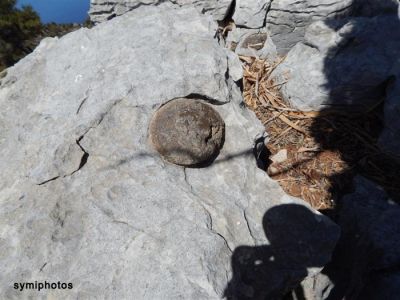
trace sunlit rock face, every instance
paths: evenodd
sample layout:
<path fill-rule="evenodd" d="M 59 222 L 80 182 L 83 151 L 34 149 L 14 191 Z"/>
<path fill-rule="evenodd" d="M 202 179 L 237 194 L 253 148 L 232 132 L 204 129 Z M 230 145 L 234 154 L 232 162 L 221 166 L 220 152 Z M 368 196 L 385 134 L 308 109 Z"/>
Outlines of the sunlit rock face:
<path fill-rule="evenodd" d="M 187 0 L 116 0 L 112 1 L 104 0 L 91 0 L 90 10 L 89 12 L 90 18 L 94 23 L 98 23 L 106 21 L 142 6 L 156 6 L 164 2 L 169 2 L 177 5 L 178 6 L 188 6 L 195 7 L 200 13 L 204 13 L 212 16 L 215 21 L 221 21 L 227 18 L 232 18 L 238 26 L 249 28 L 260 28 L 264 26 L 267 10 L 269 9 L 271 2 L 270 0 Z"/>
<path fill-rule="evenodd" d="M 309 249 L 325 249 L 320 252 L 306 252 L 318 256 L 318 263 L 302 266 L 302 277 L 315 275 L 329 259 L 338 235 L 338 227 L 298 199 L 287 196 L 263 171 L 257 168 L 253 155 L 253 143 L 263 127 L 253 114 L 240 105 L 243 96 L 235 82 L 240 75 L 240 65 L 232 53 L 220 46 L 214 37 L 217 26 L 212 17 L 201 14 L 195 9 L 165 3 L 157 6 L 144 6 L 90 29 L 80 29 L 61 38 L 45 39 L 35 51 L 7 71 L 0 84 L 0 168 L 0 270 L 0 299 L 21 298 L 21 292 L 13 288 L 12 282 L 59 281 L 73 284 L 74 289 L 40 290 L 42 297 L 65 299 L 73 298 L 154 299 L 221 299 L 232 277 L 232 253 L 239 246 L 269 245 L 262 223 L 264 213 L 282 204 L 299 204 L 320 227 L 319 231 L 303 232 L 307 237 L 298 236 L 294 242 L 311 241 Z M 204 104 L 216 111 L 225 124 L 224 143 L 213 163 L 205 168 L 186 168 L 165 162 L 149 140 L 149 129 L 152 117 L 168 100 L 185 97 L 201 99 Z M 266 293 L 281 293 L 289 288 L 285 281 L 271 280 L 266 287 Z M 39 293 L 34 290 L 25 290 L 23 296 L 36 298 Z M 296 284 L 297 277 L 289 281 Z M 288 253 L 292 257 L 299 253 Z"/>
<path fill-rule="evenodd" d="M 208 14 L 212 15 L 215 20 L 223 20 L 229 10 L 232 0 L 224 0 L 220 1 L 216 0 L 208 0 L 204 1 L 198 0 L 115 0 L 111 2 L 106 0 L 91 0 L 90 9 L 89 13 L 91 20 L 95 23 L 103 22 L 124 14 L 141 6 L 157 6 L 164 2 L 174 3 L 178 6 L 189 6 L 196 7 L 199 12 L 207 12 Z"/>

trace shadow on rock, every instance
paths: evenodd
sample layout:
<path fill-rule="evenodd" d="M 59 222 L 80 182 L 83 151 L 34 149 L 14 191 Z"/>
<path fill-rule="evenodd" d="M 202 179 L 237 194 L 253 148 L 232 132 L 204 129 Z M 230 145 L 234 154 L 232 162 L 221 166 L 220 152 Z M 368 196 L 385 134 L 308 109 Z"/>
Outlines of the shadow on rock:
<path fill-rule="evenodd" d="M 331 252 L 339 235 L 337 227 L 326 221 L 325 217 L 314 213 L 304 206 L 293 204 L 286 204 L 271 208 L 264 214 L 263 225 L 265 233 L 270 245 L 252 247 L 248 246 L 241 246 L 235 249 L 231 260 L 233 276 L 225 291 L 225 296 L 229 299 L 281 299 L 286 292 L 295 287 L 306 277 L 314 271 L 322 267 L 329 261 Z"/>
<path fill-rule="evenodd" d="M 336 208 L 326 212 L 341 226 L 342 234 L 333 256 L 333 260 L 322 272 L 330 278 L 332 291 L 320 299 L 397 299 L 400 292 L 400 258 L 399 227 L 400 209 L 394 202 L 400 203 L 400 161 L 399 157 L 400 133 L 399 111 L 400 107 L 400 65 L 398 61 L 400 50 L 400 24 L 396 1 L 358 1 L 357 12 L 354 17 L 344 20 L 324 21 L 325 27 L 334 31 L 335 44 L 329 46 L 324 55 L 323 66 L 324 89 L 327 93 L 328 101 L 319 118 L 314 119 L 311 129 L 312 136 L 322 149 L 338 153 L 347 166 L 345 170 L 327 178 L 331 183 L 331 194 L 336 197 Z M 329 35 L 317 34 L 314 39 L 317 50 L 324 51 L 321 41 Z M 342 110 L 345 114 L 329 114 L 333 109 Z"/>
<path fill-rule="evenodd" d="M 322 90 L 320 98 L 320 117 L 315 118 L 310 130 L 312 136 L 323 150 L 338 152 L 348 167 L 342 172 L 334 175 L 330 178 L 332 184 L 332 194 L 340 196 L 349 191 L 344 188 L 358 174 L 383 187 L 392 199 L 400 201 L 399 193 L 400 189 L 400 123 L 398 119 L 400 104 L 400 82 L 400 65 L 399 61 L 400 45 L 400 22 L 398 12 L 398 1 L 390 0 L 381 1 L 355 1 L 353 17 L 340 20 L 329 20 L 315 26 L 310 26 L 308 33 L 309 45 L 319 50 L 318 56 L 322 57 L 322 81 L 318 89 Z"/>

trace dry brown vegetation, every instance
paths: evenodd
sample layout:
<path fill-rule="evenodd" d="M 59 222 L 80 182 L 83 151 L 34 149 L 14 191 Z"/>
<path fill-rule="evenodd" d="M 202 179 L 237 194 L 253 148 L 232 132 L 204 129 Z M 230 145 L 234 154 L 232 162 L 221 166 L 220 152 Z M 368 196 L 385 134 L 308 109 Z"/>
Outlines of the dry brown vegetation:
<path fill-rule="evenodd" d="M 244 72 L 243 83 L 243 94 L 246 105 L 252 109 L 264 125 L 269 137 L 266 145 L 272 157 L 282 149 L 287 149 L 287 159 L 279 162 L 271 162 L 267 171 L 270 176 L 277 181 L 288 194 L 303 198 L 319 211 L 335 208 L 337 197 L 351 187 L 352 179 L 357 172 L 385 187 L 387 191 L 399 194 L 400 165 L 397 158 L 381 151 L 377 145 L 377 139 L 379 135 L 382 123 L 380 110 L 382 105 L 377 105 L 366 112 L 357 114 L 334 111 L 303 112 L 294 109 L 281 98 L 280 88 L 285 82 L 274 82 L 270 76 L 273 71 L 282 59 L 272 63 L 252 57 L 240 57 L 243 63 Z"/>

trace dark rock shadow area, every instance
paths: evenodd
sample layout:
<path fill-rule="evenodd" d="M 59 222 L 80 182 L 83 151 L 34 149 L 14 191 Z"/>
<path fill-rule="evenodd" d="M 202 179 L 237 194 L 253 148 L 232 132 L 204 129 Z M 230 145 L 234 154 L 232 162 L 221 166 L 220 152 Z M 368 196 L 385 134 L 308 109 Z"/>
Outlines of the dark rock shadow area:
<path fill-rule="evenodd" d="M 341 226 L 341 237 L 335 249 L 331 263 L 326 266 L 322 273 L 330 278 L 330 291 L 323 299 L 335 300 L 344 299 L 399 299 L 400 295 L 400 204 L 400 151 L 393 145 L 397 144 L 400 113 L 393 119 L 393 109 L 400 106 L 400 94 L 393 95 L 394 87 L 400 83 L 400 68 L 396 68 L 400 55 L 400 24 L 396 1 L 384 0 L 381 1 L 356 1 L 354 16 L 351 18 L 352 26 L 342 36 L 343 43 L 329 49 L 324 62 L 324 74 L 327 80 L 324 88 L 328 90 L 331 102 L 327 109 L 339 107 L 349 113 L 343 116 L 316 118 L 312 126 L 312 136 L 324 150 L 338 151 L 348 167 L 344 172 L 335 174 L 329 179 L 332 184 L 331 193 L 337 197 L 335 209 L 323 212 Z M 337 31 L 346 25 L 347 20 L 330 20 L 325 23 Z"/>
<path fill-rule="evenodd" d="M 334 245 L 339 235 L 338 229 L 330 223 L 323 220 L 323 216 L 314 213 L 304 206 L 295 204 L 287 204 L 270 208 L 263 217 L 263 227 L 270 245 L 254 246 L 241 246 L 235 249 L 231 259 L 233 276 L 225 291 L 226 299 L 281 299 L 286 292 L 295 287 L 308 275 L 307 267 L 322 267 L 329 258 L 325 256 Z"/>

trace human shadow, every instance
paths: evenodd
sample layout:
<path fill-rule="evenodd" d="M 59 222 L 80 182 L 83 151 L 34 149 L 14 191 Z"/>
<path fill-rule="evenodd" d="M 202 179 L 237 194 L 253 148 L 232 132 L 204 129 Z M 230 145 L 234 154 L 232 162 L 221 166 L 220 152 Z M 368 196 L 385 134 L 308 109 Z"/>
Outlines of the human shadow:
<path fill-rule="evenodd" d="M 263 218 L 263 227 L 267 238 L 270 244 L 261 246 L 241 246 L 236 248 L 232 254 L 231 261 L 233 276 L 225 291 L 225 297 L 230 300 L 243 299 L 281 299 L 285 293 L 294 288 L 309 274 L 309 268 L 321 268 L 329 259 L 327 255 L 334 246 L 339 234 L 337 227 L 326 221 L 322 215 L 317 215 L 304 206 L 296 204 L 284 204 L 268 209 Z"/>
<path fill-rule="evenodd" d="M 329 102 L 326 108 L 321 111 L 321 117 L 315 118 L 310 130 L 312 137 L 319 145 L 322 151 L 327 150 L 339 153 L 341 159 L 347 166 L 344 170 L 327 178 L 331 184 L 330 192 L 335 198 L 336 206 L 324 212 L 341 226 L 342 235 L 334 251 L 332 260 L 322 272 L 331 279 L 333 287 L 326 300 L 353 299 L 377 299 L 383 295 L 384 291 L 378 296 L 366 293 L 365 289 L 373 282 L 379 272 L 392 273 L 392 266 L 381 267 L 376 263 L 390 251 L 383 242 L 372 241 L 371 228 L 387 243 L 395 237 L 396 227 L 387 230 L 388 223 L 380 231 L 373 224 L 375 220 L 371 219 L 371 224 L 366 224 L 366 219 L 376 213 L 376 218 L 380 217 L 376 208 L 390 199 L 400 204 L 400 164 L 399 151 L 393 147 L 381 147 L 397 143 L 399 131 L 393 133 L 390 139 L 382 139 L 382 133 L 389 130 L 386 120 L 392 118 L 394 127 L 397 118 L 392 116 L 396 107 L 400 107 L 400 94 L 393 95 L 394 86 L 399 84 L 400 70 L 395 68 L 400 52 L 400 23 L 397 11 L 398 1 L 389 0 L 375 1 L 354 1 L 354 12 L 351 18 L 339 20 L 329 20 L 324 23 L 340 34 L 340 42 L 330 48 L 325 56 L 323 73 L 326 79 L 324 87 L 329 96 Z M 346 196 L 354 191 L 353 178 L 359 175 L 368 179 L 371 183 L 384 189 L 388 197 L 377 197 L 367 192 L 363 196 L 365 201 Z M 344 115 L 331 113 L 333 107 L 342 111 Z M 353 213 L 349 213 L 349 206 L 343 199 L 352 202 Z M 392 294 L 390 300 L 399 297 Z M 399 271 L 395 263 L 395 274 Z M 366 198 L 373 198 L 369 203 Z M 396 292 L 400 293 L 400 285 Z"/>

